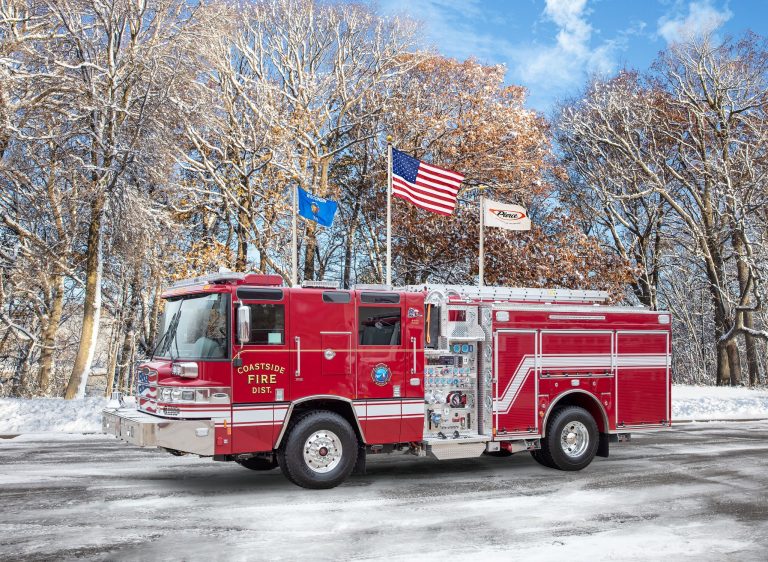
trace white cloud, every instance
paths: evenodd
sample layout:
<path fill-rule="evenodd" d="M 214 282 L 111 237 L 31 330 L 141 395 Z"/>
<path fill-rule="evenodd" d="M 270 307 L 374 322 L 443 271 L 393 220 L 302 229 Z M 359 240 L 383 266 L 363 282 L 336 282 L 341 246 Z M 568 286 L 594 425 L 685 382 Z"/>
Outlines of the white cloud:
<path fill-rule="evenodd" d="M 427 44 L 434 41 L 443 53 L 461 59 L 473 56 L 486 63 L 505 63 L 510 70 L 509 79 L 528 88 L 532 105 L 545 110 L 558 98 L 582 82 L 587 74 L 592 72 L 607 74 L 615 71 L 620 53 L 627 48 L 630 36 L 644 33 L 645 22 L 631 21 L 626 29 L 615 32 L 611 38 L 600 38 L 600 31 L 589 22 L 591 11 L 588 0 L 546 0 L 541 19 L 555 28 L 552 38 L 542 43 L 515 43 L 515 38 L 527 23 L 515 17 L 515 11 L 502 14 L 488 10 L 482 0 L 378 0 L 385 12 L 390 14 L 405 13 L 425 23 L 423 33 Z M 507 29 L 507 37 L 485 32 L 484 25 L 501 24 Z"/>
<path fill-rule="evenodd" d="M 483 62 L 497 62 L 499 53 L 505 49 L 504 42 L 490 35 L 477 32 L 477 25 L 485 21 L 495 21 L 496 16 L 487 12 L 481 0 L 379 0 L 385 12 L 392 14 L 405 14 L 423 23 L 425 27 L 422 40 L 426 47 L 434 42 L 444 54 L 461 59 L 472 57 L 478 58 Z"/>
<path fill-rule="evenodd" d="M 546 0 L 543 18 L 552 22 L 558 27 L 555 44 L 518 49 L 514 56 L 516 62 L 515 71 L 524 82 L 530 84 L 547 84 L 549 90 L 557 90 L 579 83 L 587 72 L 608 73 L 615 69 L 616 52 L 624 48 L 626 41 L 624 35 L 612 40 L 605 40 L 594 47 L 592 39 L 595 30 L 588 20 L 590 11 L 587 7 L 587 0 Z"/>
<path fill-rule="evenodd" d="M 716 30 L 731 18 L 733 14 L 726 5 L 719 9 L 714 6 L 711 0 L 701 0 L 688 3 L 688 12 L 686 16 L 680 9 L 680 4 L 676 5 L 673 11 L 659 18 L 657 33 L 669 43 L 678 42 L 693 37 L 697 37 Z"/>

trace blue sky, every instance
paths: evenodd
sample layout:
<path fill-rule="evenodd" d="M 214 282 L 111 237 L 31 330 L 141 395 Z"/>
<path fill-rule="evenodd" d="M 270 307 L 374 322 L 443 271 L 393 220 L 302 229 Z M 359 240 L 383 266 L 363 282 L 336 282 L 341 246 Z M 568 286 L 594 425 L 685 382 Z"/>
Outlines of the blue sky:
<path fill-rule="evenodd" d="M 739 36 L 748 29 L 768 37 L 768 0 L 377 0 L 381 10 L 387 15 L 405 13 L 422 22 L 421 30 L 425 45 L 433 46 L 442 54 L 461 59 L 474 57 L 484 63 L 507 65 L 507 83 L 520 84 L 529 89 L 528 106 L 548 114 L 558 100 L 578 93 L 591 73 L 610 74 L 623 67 L 646 69 L 666 45 L 691 33 L 713 30 L 720 36 Z"/>

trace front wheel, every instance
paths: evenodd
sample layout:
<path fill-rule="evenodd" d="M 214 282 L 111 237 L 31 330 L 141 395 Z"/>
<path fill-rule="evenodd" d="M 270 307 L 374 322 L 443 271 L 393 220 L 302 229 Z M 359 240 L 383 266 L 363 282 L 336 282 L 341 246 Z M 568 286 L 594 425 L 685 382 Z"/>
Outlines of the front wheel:
<path fill-rule="evenodd" d="M 309 413 L 300 418 L 291 428 L 284 444 L 278 452 L 279 465 L 286 477 L 291 481 L 302 487 L 314 489 L 325 489 L 337 486 L 346 480 L 354 468 L 358 453 L 358 443 L 356 434 L 348 422 L 340 415 L 330 411 L 321 410 Z"/>
<path fill-rule="evenodd" d="M 542 439 L 541 448 L 538 455 L 533 457 L 542 464 L 565 471 L 575 471 L 583 469 L 591 463 L 595 456 L 598 446 L 598 430 L 596 422 L 585 409 L 575 406 L 568 406 L 556 411 L 548 422 L 546 437 Z"/>

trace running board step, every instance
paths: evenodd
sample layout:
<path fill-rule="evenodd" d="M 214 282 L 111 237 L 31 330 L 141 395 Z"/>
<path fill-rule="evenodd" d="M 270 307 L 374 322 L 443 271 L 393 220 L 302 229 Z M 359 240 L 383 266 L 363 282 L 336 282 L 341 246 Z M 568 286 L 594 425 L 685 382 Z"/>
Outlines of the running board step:
<path fill-rule="evenodd" d="M 451 442 L 427 443 L 427 453 L 435 458 L 439 460 L 445 460 L 480 457 L 486 448 L 486 441 L 465 442 L 457 441 L 449 441 Z"/>

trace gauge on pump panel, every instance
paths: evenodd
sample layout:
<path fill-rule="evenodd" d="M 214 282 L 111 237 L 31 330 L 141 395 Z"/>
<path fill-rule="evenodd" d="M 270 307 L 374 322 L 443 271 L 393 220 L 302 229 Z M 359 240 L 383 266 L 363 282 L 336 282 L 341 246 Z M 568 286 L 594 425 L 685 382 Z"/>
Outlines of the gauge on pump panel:
<path fill-rule="evenodd" d="M 461 352 L 464 353 L 468 353 L 470 350 L 470 346 L 467 344 L 463 344 L 461 347 Z"/>
<path fill-rule="evenodd" d="M 459 344 L 453 344 L 452 349 L 453 353 L 460 353 L 461 349 L 461 345 Z"/>

